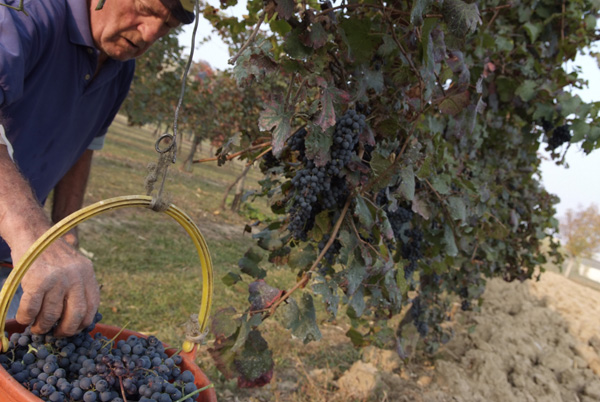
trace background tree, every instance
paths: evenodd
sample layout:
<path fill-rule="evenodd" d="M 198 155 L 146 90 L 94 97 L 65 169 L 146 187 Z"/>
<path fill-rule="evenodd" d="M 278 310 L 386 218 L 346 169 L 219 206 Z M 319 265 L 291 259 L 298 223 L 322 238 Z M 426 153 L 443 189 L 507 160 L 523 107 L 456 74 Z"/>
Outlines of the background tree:
<path fill-rule="evenodd" d="M 160 39 L 142 56 L 136 62 L 136 69 L 130 92 L 121 109 L 127 116 L 129 125 L 156 124 L 158 132 L 163 124 L 167 132 L 172 124 L 174 112 L 181 86 L 181 80 L 186 62 L 183 53 L 183 47 L 179 45 L 178 39 L 179 29 L 171 31 L 167 36 Z M 183 116 L 181 125 L 185 125 L 185 116 Z"/>
<path fill-rule="evenodd" d="M 573 267 L 580 258 L 592 258 L 598 253 L 600 253 L 600 212 L 597 205 L 593 204 L 585 209 L 575 211 L 571 209 L 567 210 L 565 217 L 561 219 L 560 226 L 561 234 L 561 238 L 564 239 L 563 245 L 569 258 L 569 261 L 564 275 L 568 277 Z"/>

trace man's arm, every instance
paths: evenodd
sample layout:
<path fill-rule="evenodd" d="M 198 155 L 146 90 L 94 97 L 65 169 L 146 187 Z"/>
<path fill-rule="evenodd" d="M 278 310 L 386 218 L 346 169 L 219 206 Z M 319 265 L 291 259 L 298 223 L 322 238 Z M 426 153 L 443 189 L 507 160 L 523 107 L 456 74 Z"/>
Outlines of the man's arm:
<path fill-rule="evenodd" d="M 54 331 L 57 336 L 69 336 L 81 330 L 91 323 L 99 304 L 99 289 L 94 273 L 92 263 L 76 251 L 62 239 L 58 239 L 36 259 L 21 282 L 24 292 L 17 315 L 17 321 L 23 324 L 33 324 L 32 329 L 34 333 L 47 333 L 60 318 L 60 321 Z M 0 145 L 0 235 L 10 246 L 13 261 L 18 262 L 34 242 L 50 228 L 51 224 L 27 182 L 21 175 L 9 156 L 6 145 Z"/>
<path fill-rule="evenodd" d="M 93 150 L 87 149 L 80 158 L 55 187 L 53 197 L 52 213 L 51 217 L 53 223 L 57 223 L 62 219 L 72 213 L 82 208 L 86 188 L 90 171 L 93 154 Z M 64 236 L 65 240 L 74 247 L 78 247 L 78 237 L 77 228 L 74 228 Z"/>

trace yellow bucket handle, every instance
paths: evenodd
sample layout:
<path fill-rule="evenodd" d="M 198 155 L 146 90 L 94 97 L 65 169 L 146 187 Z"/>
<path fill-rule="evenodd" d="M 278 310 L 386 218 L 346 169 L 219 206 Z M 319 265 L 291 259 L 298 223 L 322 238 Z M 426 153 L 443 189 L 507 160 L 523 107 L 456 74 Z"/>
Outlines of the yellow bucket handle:
<path fill-rule="evenodd" d="M 0 335 L 2 351 L 7 351 L 9 342 L 5 335 L 5 324 L 9 306 L 23 277 L 31 265 L 40 254 L 54 241 L 82 222 L 106 211 L 127 207 L 140 207 L 151 208 L 152 197 L 141 195 L 131 195 L 112 198 L 98 202 L 73 213 L 54 225 L 35 242 L 12 270 L 0 292 Z M 200 309 L 198 320 L 200 332 L 204 332 L 208 322 L 209 312 L 212 304 L 213 286 L 213 268 L 207 245 L 199 229 L 189 216 L 171 203 L 164 212 L 178 222 L 191 237 L 197 249 L 202 269 L 202 293 Z M 186 340 L 183 346 L 184 351 L 189 351 L 195 346 Z"/>

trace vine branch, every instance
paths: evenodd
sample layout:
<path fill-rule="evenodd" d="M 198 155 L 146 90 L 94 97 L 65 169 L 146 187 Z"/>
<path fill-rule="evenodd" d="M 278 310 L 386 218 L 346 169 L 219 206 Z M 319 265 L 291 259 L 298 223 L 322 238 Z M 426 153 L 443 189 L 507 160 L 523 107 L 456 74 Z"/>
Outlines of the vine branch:
<path fill-rule="evenodd" d="M 336 239 L 337 235 L 351 203 L 353 196 L 349 196 L 334 227 L 329 239 L 322 251 L 320 253 L 315 261 L 309 269 L 303 275 L 303 276 L 289 291 L 285 292 L 283 296 L 272 305 L 267 313 L 263 318 L 263 320 L 274 314 L 277 308 L 298 289 L 304 287 L 308 282 L 312 273 L 317 267 L 319 263 L 324 257 L 326 253 Z"/>
<path fill-rule="evenodd" d="M 236 55 L 229 59 L 228 64 L 233 65 L 235 64 L 237 60 L 241 55 L 250 45 L 254 40 L 257 35 L 260 28 L 265 19 L 266 14 L 264 13 L 263 13 L 260 18 L 258 22 L 247 41 L 245 42 Z"/>
<path fill-rule="evenodd" d="M 250 152 L 254 150 L 262 148 L 266 146 L 270 146 L 270 142 L 265 142 L 267 143 L 263 143 L 252 146 L 227 156 L 225 159 L 227 160 L 231 160 L 245 153 Z M 220 157 L 210 157 L 212 158 L 208 158 L 196 160 L 195 160 L 191 163 L 202 163 L 214 161 L 221 159 Z"/>

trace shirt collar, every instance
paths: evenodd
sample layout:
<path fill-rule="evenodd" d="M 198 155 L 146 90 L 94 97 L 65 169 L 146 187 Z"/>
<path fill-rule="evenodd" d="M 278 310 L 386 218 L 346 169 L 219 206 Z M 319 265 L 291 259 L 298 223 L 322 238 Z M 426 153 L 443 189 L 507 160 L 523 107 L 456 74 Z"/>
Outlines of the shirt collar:
<path fill-rule="evenodd" d="M 89 17 L 88 1 L 76 0 L 66 0 L 69 18 L 68 19 L 68 24 L 69 36 L 72 43 L 95 48 L 91 33 Z"/>

